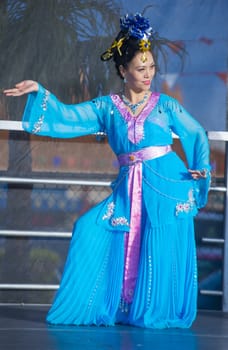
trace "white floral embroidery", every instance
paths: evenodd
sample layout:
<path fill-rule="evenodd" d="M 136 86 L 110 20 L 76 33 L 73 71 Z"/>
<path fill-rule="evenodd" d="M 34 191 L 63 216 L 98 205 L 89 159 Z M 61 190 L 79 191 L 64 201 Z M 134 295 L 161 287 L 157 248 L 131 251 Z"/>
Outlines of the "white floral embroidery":
<path fill-rule="evenodd" d="M 194 209 L 195 201 L 194 199 L 192 190 L 190 190 L 189 193 L 189 199 L 185 202 L 181 202 L 177 203 L 176 208 L 176 215 L 177 215 L 184 212 L 184 213 L 188 213 Z"/>
<path fill-rule="evenodd" d="M 121 225 L 122 226 L 124 225 L 129 226 L 129 224 L 126 218 L 124 217 L 118 217 L 116 218 L 112 218 L 111 222 L 112 226 L 117 226 Z"/>
<path fill-rule="evenodd" d="M 36 134 L 37 133 L 39 132 L 42 126 L 44 119 L 44 115 L 41 115 L 38 120 L 35 124 L 33 128 L 32 133 Z"/>
<path fill-rule="evenodd" d="M 106 212 L 103 216 L 102 218 L 103 220 L 108 219 L 114 214 L 115 205 L 114 202 L 112 202 L 108 204 L 108 207 Z"/>
<path fill-rule="evenodd" d="M 44 115 L 41 115 L 36 123 L 35 123 L 33 128 L 32 133 L 36 134 L 37 133 L 40 131 L 44 121 Z M 50 93 L 48 90 L 45 90 L 41 105 L 41 107 L 44 113 L 47 109 L 47 104 Z"/>
<path fill-rule="evenodd" d="M 41 106 L 44 112 L 45 111 L 47 110 L 47 103 L 50 93 L 48 90 L 45 90 L 44 95 Z"/>
<path fill-rule="evenodd" d="M 114 226 L 122 226 L 124 225 L 129 226 L 129 224 L 126 218 L 124 217 L 119 217 L 113 218 L 115 207 L 115 206 L 114 202 L 110 202 L 108 205 L 106 213 L 103 215 L 102 219 L 104 220 L 112 218 L 111 219 L 111 225 Z"/>

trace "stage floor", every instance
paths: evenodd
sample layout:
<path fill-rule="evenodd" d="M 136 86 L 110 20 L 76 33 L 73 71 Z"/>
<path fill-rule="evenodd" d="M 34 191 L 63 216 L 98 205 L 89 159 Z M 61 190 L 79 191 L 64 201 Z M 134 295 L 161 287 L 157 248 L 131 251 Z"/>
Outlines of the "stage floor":
<path fill-rule="evenodd" d="M 5 305 L 0 307 L 0 350 L 67 350 L 71 349 L 78 350 L 96 350 L 178 350 L 228 350 L 228 315 L 220 312 L 203 311 L 199 311 L 197 318 L 192 328 L 188 330 L 173 329 L 159 330 L 144 329 L 128 326 L 102 327 L 77 327 L 49 326 L 45 323 L 46 307 L 36 306 L 13 306 Z"/>

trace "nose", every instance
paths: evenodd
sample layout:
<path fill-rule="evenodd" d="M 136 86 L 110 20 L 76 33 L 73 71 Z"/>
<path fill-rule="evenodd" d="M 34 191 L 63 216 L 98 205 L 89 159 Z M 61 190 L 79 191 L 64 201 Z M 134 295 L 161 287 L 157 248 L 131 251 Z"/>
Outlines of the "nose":
<path fill-rule="evenodd" d="M 150 76 L 150 70 L 148 69 L 146 69 L 144 75 L 145 78 L 149 78 Z"/>
<path fill-rule="evenodd" d="M 147 77 L 149 77 L 149 72 L 146 68 L 144 76 Z"/>

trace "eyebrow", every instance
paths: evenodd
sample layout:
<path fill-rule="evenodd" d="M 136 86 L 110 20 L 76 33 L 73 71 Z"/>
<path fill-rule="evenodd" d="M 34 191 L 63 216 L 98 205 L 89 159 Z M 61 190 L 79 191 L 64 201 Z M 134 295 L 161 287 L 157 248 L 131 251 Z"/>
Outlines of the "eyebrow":
<path fill-rule="evenodd" d="M 147 66 L 143 65 L 144 66 L 139 65 L 141 66 L 136 66 L 136 68 L 145 68 Z M 155 66 L 156 65 L 154 61 L 153 63 L 152 63 L 148 66 Z"/>

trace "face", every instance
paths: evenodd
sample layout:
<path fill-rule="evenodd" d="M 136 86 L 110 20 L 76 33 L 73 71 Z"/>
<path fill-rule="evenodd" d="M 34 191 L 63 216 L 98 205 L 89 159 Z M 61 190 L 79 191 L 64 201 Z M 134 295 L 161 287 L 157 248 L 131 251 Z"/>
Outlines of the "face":
<path fill-rule="evenodd" d="M 155 64 L 154 59 L 150 51 L 146 51 L 145 53 L 139 52 L 135 55 L 133 59 L 128 64 L 127 69 L 120 65 L 120 71 L 122 75 L 126 81 L 126 85 L 131 89 L 138 93 L 149 90 L 153 79 L 155 74 Z M 146 60 L 142 59 L 146 57 Z"/>

